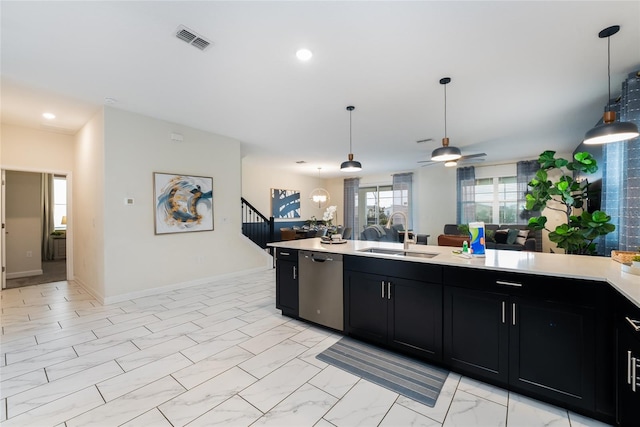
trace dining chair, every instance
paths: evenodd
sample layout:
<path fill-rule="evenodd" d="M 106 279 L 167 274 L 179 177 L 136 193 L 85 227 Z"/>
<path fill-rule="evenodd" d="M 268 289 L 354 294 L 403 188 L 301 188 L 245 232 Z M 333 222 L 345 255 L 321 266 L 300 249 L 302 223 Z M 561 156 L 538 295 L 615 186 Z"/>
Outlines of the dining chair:
<path fill-rule="evenodd" d="M 345 227 L 342 233 L 342 238 L 343 240 L 347 240 L 351 238 L 352 230 L 352 228 L 350 227 Z"/>

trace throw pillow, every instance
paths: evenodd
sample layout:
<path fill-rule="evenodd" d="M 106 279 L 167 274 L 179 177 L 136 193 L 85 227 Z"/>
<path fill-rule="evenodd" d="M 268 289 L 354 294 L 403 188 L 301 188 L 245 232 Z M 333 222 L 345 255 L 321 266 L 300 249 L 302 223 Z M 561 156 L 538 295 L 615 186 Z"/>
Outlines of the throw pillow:
<path fill-rule="evenodd" d="M 498 244 L 505 244 L 507 240 L 508 234 L 508 230 L 496 230 L 494 236 L 495 242 Z"/>
<path fill-rule="evenodd" d="M 506 243 L 510 245 L 514 244 L 515 243 L 518 236 L 519 229 L 509 229 Z"/>
<path fill-rule="evenodd" d="M 519 230 L 515 242 L 518 244 L 524 245 L 529 234 L 530 230 Z"/>

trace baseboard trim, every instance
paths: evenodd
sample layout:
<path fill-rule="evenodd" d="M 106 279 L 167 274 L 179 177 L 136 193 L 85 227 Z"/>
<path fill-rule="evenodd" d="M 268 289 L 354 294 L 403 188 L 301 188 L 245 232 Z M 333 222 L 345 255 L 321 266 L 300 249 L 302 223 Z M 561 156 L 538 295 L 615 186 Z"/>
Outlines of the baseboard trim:
<path fill-rule="evenodd" d="M 266 266 L 232 272 L 185 282 L 137 291 L 119 295 L 107 297 L 100 295 L 81 281 L 76 279 L 75 282 L 91 295 L 99 302 L 104 305 L 108 305 L 139 298 L 156 295 L 161 293 L 205 284 L 253 273 L 272 270 L 272 266 Z"/>
<path fill-rule="evenodd" d="M 20 272 L 8 273 L 6 275 L 6 279 L 12 279 L 28 277 L 42 275 L 44 270 L 40 269 L 38 270 L 24 271 Z"/>

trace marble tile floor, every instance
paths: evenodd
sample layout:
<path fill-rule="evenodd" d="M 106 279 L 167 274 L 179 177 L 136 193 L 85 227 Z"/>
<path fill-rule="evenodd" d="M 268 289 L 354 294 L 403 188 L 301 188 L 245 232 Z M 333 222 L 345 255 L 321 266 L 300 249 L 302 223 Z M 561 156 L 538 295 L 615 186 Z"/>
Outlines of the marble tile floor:
<path fill-rule="evenodd" d="M 58 282 L 1 291 L 0 421 L 3 427 L 24 426 L 213 426 L 431 426 L 603 426 L 598 421 L 451 373 L 434 407 L 428 407 L 317 360 L 315 356 L 338 340 L 341 335 L 282 316 L 275 308 L 275 270 L 268 270 L 106 306 L 100 304 L 74 282 Z"/>

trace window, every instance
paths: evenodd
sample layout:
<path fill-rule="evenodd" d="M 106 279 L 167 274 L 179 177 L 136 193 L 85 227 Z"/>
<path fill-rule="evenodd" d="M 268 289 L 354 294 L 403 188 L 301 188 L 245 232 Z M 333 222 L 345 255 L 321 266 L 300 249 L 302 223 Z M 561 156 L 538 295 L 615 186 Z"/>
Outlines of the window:
<path fill-rule="evenodd" d="M 517 204 L 517 178 L 513 176 L 497 177 L 476 179 L 475 184 L 475 220 L 487 223 L 500 224 L 513 224 L 517 222 L 518 213 Z"/>
<path fill-rule="evenodd" d="M 391 185 L 382 186 L 360 187 L 358 193 L 357 208 L 359 223 L 367 226 L 377 224 L 386 225 L 389 216 L 392 212 L 393 202 L 393 189 Z"/>
<path fill-rule="evenodd" d="M 54 224 L 55 230 L 66 230 L 67 198 L 66 177 L 62 176 L 54 176 L 53 183 L 53 190 L 54 208 L 53 212 L 54 216 Z"/>

